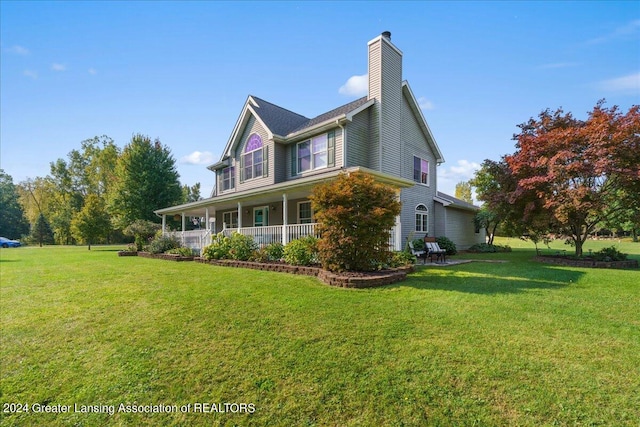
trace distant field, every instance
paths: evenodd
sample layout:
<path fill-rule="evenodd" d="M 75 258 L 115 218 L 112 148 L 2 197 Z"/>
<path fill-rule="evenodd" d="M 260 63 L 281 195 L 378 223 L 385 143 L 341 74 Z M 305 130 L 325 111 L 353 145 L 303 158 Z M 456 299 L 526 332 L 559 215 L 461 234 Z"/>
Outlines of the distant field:
<path fill-rule="evenodd" d="M 457 256 L 498 262 L 477 262 L 447 267 L 419 266 L 406 282 L 366 291 L 331 288 L 310 277 L 119 256 L 113 247 L 29 247 L 0 250 L 0 397 L 2 426 L 193 425 L 248 425 L 263 426 L 586 425 L 639 426 L 640 411 L 640 270 L 602 270 L 551 266 L 533 262 L 533 243 L 501 238 L 496 243 L 512 245 L 513 253 Z M 622 241 L 618 248 L 640 260 L 640 244 Z M 586 247 L 596 250 L 618 242 L 589 241 Z M 551 248 L 573 250 L 555 241 Z M 70 413 L 42 413 L 67 408 Z"/>

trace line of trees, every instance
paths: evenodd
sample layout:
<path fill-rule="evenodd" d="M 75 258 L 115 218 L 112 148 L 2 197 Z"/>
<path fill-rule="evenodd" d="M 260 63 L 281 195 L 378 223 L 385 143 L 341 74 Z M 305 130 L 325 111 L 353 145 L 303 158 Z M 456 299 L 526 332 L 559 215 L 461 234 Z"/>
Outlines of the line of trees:
<path fill-rule="evenodd" d="M 600 227 L 630 230 L 636 242 L 640 226 L 640 110 L 638 106 L 631 107 L 627 113 L 621 112 L 617 106 L 608 109 L 601 100 L 589 114 L 587 120 L 580 120 L 560 109 L 553 112 L 547 109 L 519 126 L 521 132 L 513 136 L 517 146 L 515 153 L 503 156 L 499 161 L 485 160 L 470 183 L 475 189 L 479 199 L 485 203 L 477 219 L 479 225 L 485 227 L 491 240 L 498 224 L 507 234 L 528 236 L 535 241 L 548 234 L 564 235 L 575 248 L 575 254 L 580 257 L 585 240 Z"/>
<path fill-rule="evenodd" d="M 193 186 L 181 186 L 174 159 L 169 149 L 157 139 L 153 141 L 147 136 L 136 133 L 122 151 L 107 135 L 81 141 L 81 148 L 72 150 L 65 159 L 59 159 L 50 163 L 50 174 L 45 177 L 30 178 L 16 185 L 10 176 L 0 169 L 0 200 L 4 208 L 0 212 L 0 234 L 9 238 L 25 238 L 40 245 L 50 243 L 64 244 L 85 243 L 90 248 L 94 243 L 123 241 L 124 236 L 122 231 L 135 220 L 161 221 L 152 211 L 159 208 L 200 199 L 200 183 Z"/>

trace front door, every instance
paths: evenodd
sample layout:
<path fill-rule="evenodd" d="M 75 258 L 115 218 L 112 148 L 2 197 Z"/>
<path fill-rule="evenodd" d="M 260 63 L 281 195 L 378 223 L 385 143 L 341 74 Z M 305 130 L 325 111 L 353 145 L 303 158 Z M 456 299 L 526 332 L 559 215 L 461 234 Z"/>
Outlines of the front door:
<path fill-rule="evenodd" d="M 269 207 L 267 206 L 263 206 L 265 207 L 254 208 L 254 227 L 258 227 L 267 226 L 268 224 Z"/>

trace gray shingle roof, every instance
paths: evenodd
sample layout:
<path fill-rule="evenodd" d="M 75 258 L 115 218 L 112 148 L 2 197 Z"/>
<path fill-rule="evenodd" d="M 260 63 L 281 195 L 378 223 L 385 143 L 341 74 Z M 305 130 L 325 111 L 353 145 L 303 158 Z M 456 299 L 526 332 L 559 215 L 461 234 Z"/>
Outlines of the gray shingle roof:
<path fill-rule="evenodd" d="M 453 206 L 472 210 L 477 210 L 480 208 L 479 207 L 472 204 L 439 191 L 437 191 L 437 197 L 449 201 Z"/>
<path fill-rule="evenodd" d="M 367 102 L 366 96 L 310 119 L 263 100 L 252 95 L 258 106 L 255 111 L 268 128 L 275 134 L 282 136 L 286 136 L 292 133 L 301 131 L 321 123 L 348 113 L 358 108 Z"/>

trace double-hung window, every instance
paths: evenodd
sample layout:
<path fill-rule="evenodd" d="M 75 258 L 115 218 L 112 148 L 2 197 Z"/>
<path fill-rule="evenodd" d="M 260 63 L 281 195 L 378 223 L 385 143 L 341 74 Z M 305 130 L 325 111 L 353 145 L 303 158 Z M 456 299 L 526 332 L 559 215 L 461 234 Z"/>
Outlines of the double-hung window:
<path fill-rule="evenodd" d="M 319 135 L 308 140 L 298 143 L 292 147 L 291 158 L 292 175 L 296 175 L 302 173 L 313 170 L 335 166 L 335 132 L 332 131 L 326 134 Z"/>
<path fill-rule="evenodd" d="M 415 182 L 424 184 L 429 185 L 429 161 L 418 157 L 414 157 L 413 178 Z"/>
<path fill-rule="evenodd" d="M 220 191 L 223 192 L 235 188 L 235 168 L 231 166 L 225 168 L 221 171 L 220 178 Z"/>
<path fill-rule="evenodd" d="M 238 212 L 236 211 L 229 211 L 223 213 L 223 219 L 224 227 L 234 229 L 238 228 Z"/>
<path fill-rule="evenodd" d="M 303 202 L 298 202 L 298 224 L 309 224 L 313 222 L 313 217 L 311 205 L 311 201 L 307 201 Z"/>
<path fill-rule="evenodd" d="M 263 177 L 267 175 L 267 151 L 263 144 L 261 137 L 254 132 L 247 141 L 244 152 L 241 157 L 241 165 L 242 181 Z"/>

